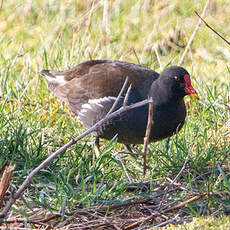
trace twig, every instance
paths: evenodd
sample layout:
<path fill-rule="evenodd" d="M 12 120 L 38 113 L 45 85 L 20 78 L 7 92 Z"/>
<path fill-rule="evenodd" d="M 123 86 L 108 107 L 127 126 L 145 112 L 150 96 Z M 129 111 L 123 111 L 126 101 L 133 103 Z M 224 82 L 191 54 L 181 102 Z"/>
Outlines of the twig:
<path fill-rule="evenodd" d="M 191 36 L 189 41 L 182 56 L 180 60 L 179 65 L 183 65 L 182 64 L 184 61 L 185 56 L 188 51 L 189 47 L 190 47 L 193 40 L 201 24 L 202 20 L 200 18 L 195 29 L 192 35 Z M 207 0 L 207 1 L 204 7 L 203 11 L 201 15 L 201 17 L 204 17 L 205 13 L 209 3 L 209 0 Z"/>
<path fill-rule="evenodd" d="M 45 225 L 49 226 L 48 224 L 41 222 L 38 220 L 26 220 L 25 222 L 25 219 L 11 219 L 7 220 L 3 220 L 5 221 L 2 223 L 9 224 L 20 223 L 24 223 L 26 222 L 31 224 L 40 225 Z"/>
<path fill-rule="evenodd" d="M 153 226 L 156 228 L 157 227 L 161 227 L 165 226 L 169 224 L 174 224 L 178 222 L 178 221 L 175 220 L 177 219 L 179 215 L 178 213 L 175 217 L 169 220 L 159 223 Z"/>
<path fill-rule="evenodd" d="M 22 194 L 29 185 L 29 184 L 34 176 L 42 169 L 52 161 L 57 156 L 64 153 L 67 149 L 68 148 L 95 130 L 99 127 L 106 121 L 122 113 L 134 108 L 139 107 L 152 102 L 152 100 L 151 99 L 147 99 L 140 102 L 135 103 L 125 107 L 122 107 L 119 109 L 110 114 L 106 115 L 106 117 L 99 121 L 89 129 L 80 135 L 76 138 L 73 139 L 52 154 L 38 166 L 30 173 L 22 184 L 16 192 L 17 193 L 13 194 L 1 213 L 0 214 L 0 218 L 4 218 L 9 210 L 13 204 Z"/>
<path fill-rule="evenodd" d="M 131 83 L 126 93 L 123 103 L 123 107 L 127 106 L 129 96 L 132 86 L 132 85 Z"/>
<path fill-rule="evenodd" d="M 211 175 L 213 172 L 213 170 L 209 170 L 211 171 L 208 171 L 198 176 L 190 182 L 193 183 L 201 178 L 202 178 L 206 176 Z M 230 172 L 230 169 L 221 169 L 225 172 Z M 214 173 L 219 172 L 219 171 L 220 170 L 216 169 L 215 168 Z"/>
<path fill-rule="evenodd" d="M 49 217 L 48 217 L 45 219 L 41 219 L 40 222 L 45 223 L 50 221 L 51 220 L 61 217 L 61 215 L 60 214 L 56 214 L 54 215 L 53 215 Z"/>
<path fill-rule="evenodd" d="M 150 202 L 152 200 L 146 199 L 142 200 L 144 199 L 135 201 L 130 201 L 120 204 L 114 204 L 110 206 L 101 206 L 103 207 L 99 208 L 99 211 L 104 211 L 110 209 L 108 210 L 120 209 L 120 208 L 134 205 L 146 203 Z"/>
<path fill-rule="evenodd" d="M 116 225 L 116 224 L 112 224 L 113 227 L 117 230 L 123 230 Z"/>
<path fill-rule="evenodd" d="M 107 114 L 108 115 L 112 113 L 112 112 L 115 108 L 116 107 L 121 96 L 125 91 L 127 88 L 128 80 L 128 76 L 127 76 L 123 85 L 113 105 L 114 106 L 112 106 Z"/>
<path fill-rule="evenodd" d="M 204 16 L 200 16 L 195 10 L 195 14 L 204 22 L 204 24 L 216 34 L 229 45 L 230 45 L 230 42 L 227 40 L 221 35 L 213 28 L 202 18 Z"/>
<path fill-rule="evenodd" d="M 207 194 L 201 194 L 197 195 L 183 202 L 181 202 L 181 203 L 167 209 L 161 212 L 155 213 L 147 217 L 148 218 L 141 219 L 141 221 L 138 221 L 130 225 L 123 229 L 126 230 L 132 229 L 136 227 L 137 227 L 143 223 L 144 222 L 149 221 L 155 218 L 156 217 L 160 216 L 164 214 L 180 208 L 185 206 L 190 203 L 197 200 L 206 195 Z"/>
<path fill-rule="evenodd" d="M 113 223 L 103 222 L 101 223 L 93 223 L 92 225 L 88 225 L 88 222 L 87 225 L 89 226 L 85 226 L 85 223 L 84 225 L 83 223 L 84 227 L 77 227 L 73 229 L 80 230 L 85 230 L 100 229 L 98 228 L 104 226 L 106 227 L 109 226 L 113 225 L 111 224 Z M 99 228 L 101 229 L 107 229 L 109 228 Z"/>
<path fill-rule="evenodd" d="M 143 158 L 143 175 L 147 174 L 146 173 L 146 164 L 147 150 L 151 129 L 152 126 L 154 121 L 153 120 L 153 102 L 150 102 L 149 105 L 148 116 L 148 120 L 146 128 L 146 131 L 144 139 L 144 143 Z"/>
<path fill-rule="evenodd" d="M 5 169 L 3 175 L 1 179 L 0 186 L 0 208 L 1 208 L 5 194 L 10 184 L 10 180 L 12 176 L 12 174 L 15 168 L 15 165 L 10 164 L 8 168 Z"/>
<path fill-rule="evenodd" d="M 27 219 L 26 222 L 28 223 L 40 225 L 46 225 L 50 227 L 52 227 L 48 224 L 46 223 L 49 222 L 51 220 L 61 217 L 61 215 L 60 214 L 56 214 L 54 215 L 53 215 L 47 218 L 43 219 Z M 25 223 L 25 219 L 7 219 L 9 220 L 4 220 L 4 223 L 8 224 L 15 223 Z"/>

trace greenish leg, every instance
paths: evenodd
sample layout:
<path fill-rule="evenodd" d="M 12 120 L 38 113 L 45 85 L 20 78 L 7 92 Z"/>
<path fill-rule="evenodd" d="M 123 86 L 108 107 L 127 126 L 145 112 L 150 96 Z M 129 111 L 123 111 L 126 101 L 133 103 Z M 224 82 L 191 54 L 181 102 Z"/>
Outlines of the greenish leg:
<path fill-rule="evenodd" d="M 95 137 L 95 138 L 94 146 L 95 158 L 98 158 L 100 155 L 100 148 L 99 141 L 99 137 Z"/>

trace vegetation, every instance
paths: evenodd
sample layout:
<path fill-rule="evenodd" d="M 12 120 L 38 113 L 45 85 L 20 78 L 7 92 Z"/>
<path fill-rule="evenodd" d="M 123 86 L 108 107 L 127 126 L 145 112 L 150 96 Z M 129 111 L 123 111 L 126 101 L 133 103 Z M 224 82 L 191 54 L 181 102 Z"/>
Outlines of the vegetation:
<path fill-rule="evenodd" d="M 16 164 L 9 191 L 13 192 L 20 186 L 28 174 L 53 152 L 85 130 L 64 104 L 57 99 L 48 89 L 46 80 L 37 74 L 40 68 L 57 69 L 68 69 L 76 64 L 89 59 L 117 59 L 141 64 L 160 72 L 159 62 L 156 57 L 154 46 L 157 49 L 163 69 L 169 65 L 177 65 L 188 41 L 197 24 L 198 18 L 193 11 L 201 12 L 206 1 L 182 1 L 178 0 L 154 1 L 150 0 L 78 1 L 71 0 L 59 1 L 40 0 L 30 1 L 1 0 L 0 20 L 0 167 L 6 159 Z M 225 125 L 228 119 L 227 96 L 230 91 L 230 67 L 228 62 L 230 57 L 230 47 L 202 24 L 182 65 L 190 72 L 194 87 L 199 93 L 200 101 L 185 97 L 188 113 L 185 126 L 179 134 L 167 140 L 148 145 L 147 176 L 142 176 L 142 159 L 140 155 L 132 159 L 125 148 L 114 139 L 110 141 L 103 141 L 101 145 L 101 155 L 95 159 L 93 137 L 87 136 L 52 162 L 36 176 L 21 198 L 11 207 L 11 215 L 31 219 L 48 215 L 60 214 L 62 218 L 51 224 L 65 227 L 64 220 L 68 219 L 77 209 L 91 210 L 103 204 L 122 204 L 127 201 L 147 198 L 154 201 L 156 193 L 162 193 L 183 167 L 187 154 L 191 151 L 190 157 L 182 174 L 164 199 L 172 202 L 167 204 L 174 205 L 199 194 L 205 194 L 205 196 L 178 211 L 171 212 L 167 218 L 175 220 L 168 223 L 180 223 L 193 217 L 210 216 L 216 217 L 229 214 L 230 210 L 230 177 L 229 173 L 230 165 L 229 157 L 230 149 L 228 131 Z M 210 1 L 205 18 L 219 32 L 226 37 L 230 32 L 229 16 L 230 12 L 230 2 L 226 0 Z M 145 181 L 150 182 L 147 190 L 142 190 L 142 185 L 133 191 L 127 192 L 127 172 L 133 182 L 139 183 Z M 126 209 L 131 218 L 140 218 L 141 213 L 146 213 L 153 206 L 152 202 L 148 208 Z M 153 226 L 165 221 L 162 217 L 146 224 Z M 133 147 L 133 152 L 143 151 L 143 146 Z M 219 221 L 224 227 L 229 218 L 225 217 Z M 105 217 L 114 214 L 107 210 Z M 211 225 L 216 221 L 210 221 Z"/>

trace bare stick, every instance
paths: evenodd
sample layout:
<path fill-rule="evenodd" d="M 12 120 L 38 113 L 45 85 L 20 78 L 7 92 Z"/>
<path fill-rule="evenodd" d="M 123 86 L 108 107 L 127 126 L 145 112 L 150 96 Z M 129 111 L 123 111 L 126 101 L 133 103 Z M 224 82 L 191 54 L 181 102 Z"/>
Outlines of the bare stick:
<path fill-rule="evenodd" d="M 10 199 L 0 214 L 0 218 L 4 218 L 14 202 L 18 199 L 29 185 L 29 184 L 35 175 L 42 169 L 47 165 L 56 157 L 59 155 L 64 153 L 67 149 L 68 148 L 80 140 L 84 137 L 92 132 L 102 125 L 107 120 L 117 116 L 121 113 L 122 113 L 134 108 L 139 107 L 152 102 L 152 100 L 151 99 L 147 99 L 140 102 L 135 103 L 125 107 L 122 107 L 114 112 L 110 114 L 106 115 L 106 117 L 99 121 L 89 129 L 80 135 L 76 138 L 73 139 L 52 154 L 38 166 L 30 173 L 22 184 L 16 192 L 16 193 L 12 195 Z"/>
<path fill-rule="evenodd" d="M 200 16 L 195 10 L 195 14 L 204 22 L 204 24 L 216 34 L 229 45 L 230 45 L 230 42 L 227 40 L 214 29 L 202 18 L 204 16 Z"/>
<path fill-rule="evenodd" d="M 10 164 L 9 167 L 7 167 L 4 171 L 3 175 L 1 179 L 0 186 L 0 207 L 2 206 L 3 200 L 6 192 L 10 184 L 10 180 L 13 172 L 15 168 L 15 165 Z"/>
<path fill-rule="evenodd" d="M 198 195 L 197 195 L 183 202 L 181 202 L 181 203 L 167 209 L 161 212 L 155 213 L 151 215 L 146 218 L 142 219 L 141 220 L 134 223 L 130 225 L 123 229 L 127 230 L 132 229 L 139 226 L 140 225 L 144 222 L 149 221 L 155 218 L 156 217 L 160 216 L 171 211 L 178 209 L 187 205 L 188 204 L 201 198 L 205 195 L 207 194 L 200 194 Z"/>
<path fill-rule="evenodd" d="M 106 114 L 108 115 L 114 110 L 117 105 L 119 100 L 121 96 L 125 91 L 127 88 L 128 80 L 128 76 L 127 76 L 123 85 L 120 91 L 118 96 L 117 97 L 113 105 L 110 109 L 108 113 Z"/>
<path fill-rule="evenodd" d="M 99 211 L 105 211 L 109 209 L 110 210 L 112 210 L 121 209 L 122 207 L 135 206 L 139 204 L 149 203 L 152 200 L 146 199 L 142 199 L 140 200 L 132 201 L 128 201 L 124 203 L 118 204 L 113 204 L 109 206 L 103 206 L 99 208 Z"/>
<path fill-rule="evenodd" d="M 189 47 L 190 47 L 193 40 L 201 24 L 202 20 L 200 18 L 195 29 L 192 35 L 191 36 L 189 41 L 182 56 L 180 60 L 179 65 L 183 65 L 182 64 L 184 61 L 185 55 L 187 54 Z M 207 0 L 207 1 L 204 7 L 203 12 L 202 11 L 201 17 L 204 17 L 205 13 L 209 3 L 209 0 Z"/>
<path fill-rule="evenodd" d="M 25 219 L 11 219 L 9 220 L 5 220 L 4 223 L 7 224 L 17 224 L 15 223 L 19 224 L 22 223 L 20 224 L 25 224 Z M 43 229 L 51 229 L 51 226 L 45 223 L 44 223 L 37 221 L 30 220 L 26 220 L 26 222 L 31 224 L 38 225 L 46 226 L 47 227 Z M 21 228 L 17 227 L 17 229 L 24 229 L 26 228 Z M 50 228 L 47 228 L 48 227 Z"/>
<path fill-rule="evenodd" d="M 198 180 L 207 176 L 211 175 L 211 174 L 219 172 L 219 170 L 217 169 L 213 170 L 215 171 L 211 170 L 209 171 L 202 174 L 201 174 L 191 181 L 191 183 L 193 183 Z M 224 172 L 230 172 L 230 169 L 223 169 Z"/>
<path fill-rule="evenodd" d="M 132 85 L 131 83 L 127 91 L 124 99 L 123 104 L 124 107 L 128 105 L 127 104 L 129 96 L 132 86 Z"/>
<path fill-rule="evenodd" d="M 56 214 L 54 215 L 44 219 L 32 219 L 34 220 L 27 219 L 26 222 L 28 223 L 42 225 L 48 225 L 50 228 L 51 226 L 47 224 L 46 223 L 54 219 L 61 217 L 61 215 L 60 214 Z M 10 224 L 13 223 L 25 223 L 25 219 L 17 219 L 14 218 L 10 219 L 4 220 L 4 223 Z"/>
<path fill-rule="evenodd" d="M 148 116 L 148 120 L 146 128 L 146 131 L 144 139 L 144 143 L 143 160 L 143 175 L 147 174 L 146 173 L 146 165 L 147 149 L 149 141 L 150 134 L 152 125 L 153 125 L 153 102 L 150 102 L 149 105 Z"/>

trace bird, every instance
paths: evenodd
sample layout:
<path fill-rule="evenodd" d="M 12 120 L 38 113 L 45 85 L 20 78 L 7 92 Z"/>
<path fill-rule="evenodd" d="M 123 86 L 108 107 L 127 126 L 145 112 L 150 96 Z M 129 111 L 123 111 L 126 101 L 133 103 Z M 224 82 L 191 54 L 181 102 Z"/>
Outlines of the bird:
<path fill-rule="evenodd" d="M 89 60 L 78 64 L 69 70 L 59 71 L 42 69 L 39 74 L 46 77 L 48 81 L 48 88 L 58 97 L 66 103 L 69 108 L 78 119 L 86 128 L 90 128 L 96 123 L 105 117 L 112 107 L 117 98 L 127 76 L 131 88 L 126 103 L 129 105 L 139 102 L 148 98 L 152 98 L 153 104 L 153 111 L 152 124 L 149 138 L 149 142 L 155 142 L 171 136 L 180 131 L 185 122 L 186 114 L 186 107 L 183 99 L 187 95 L 193 96 L 198 99 L 198 92 L 192 87 L 190 75 L 187 70 L 180 66 L 171 66 L 167 68 L 160 74 L 151 69 L 141 65 L 123 61 L 113 60 Z M 148 116 L 148 104 L 123 112 L 112 118 L 107 120 L 92 133 L 98 142 L 100 138 L 111 139 L 117 134 L 117 141 L 124 144 L 142 144 L 144 141 Z M 118 99 L 115 107 L 112 112 L 118 109 L 122 106 L 125 99 L 125 95 L 121 95 Z"/>

